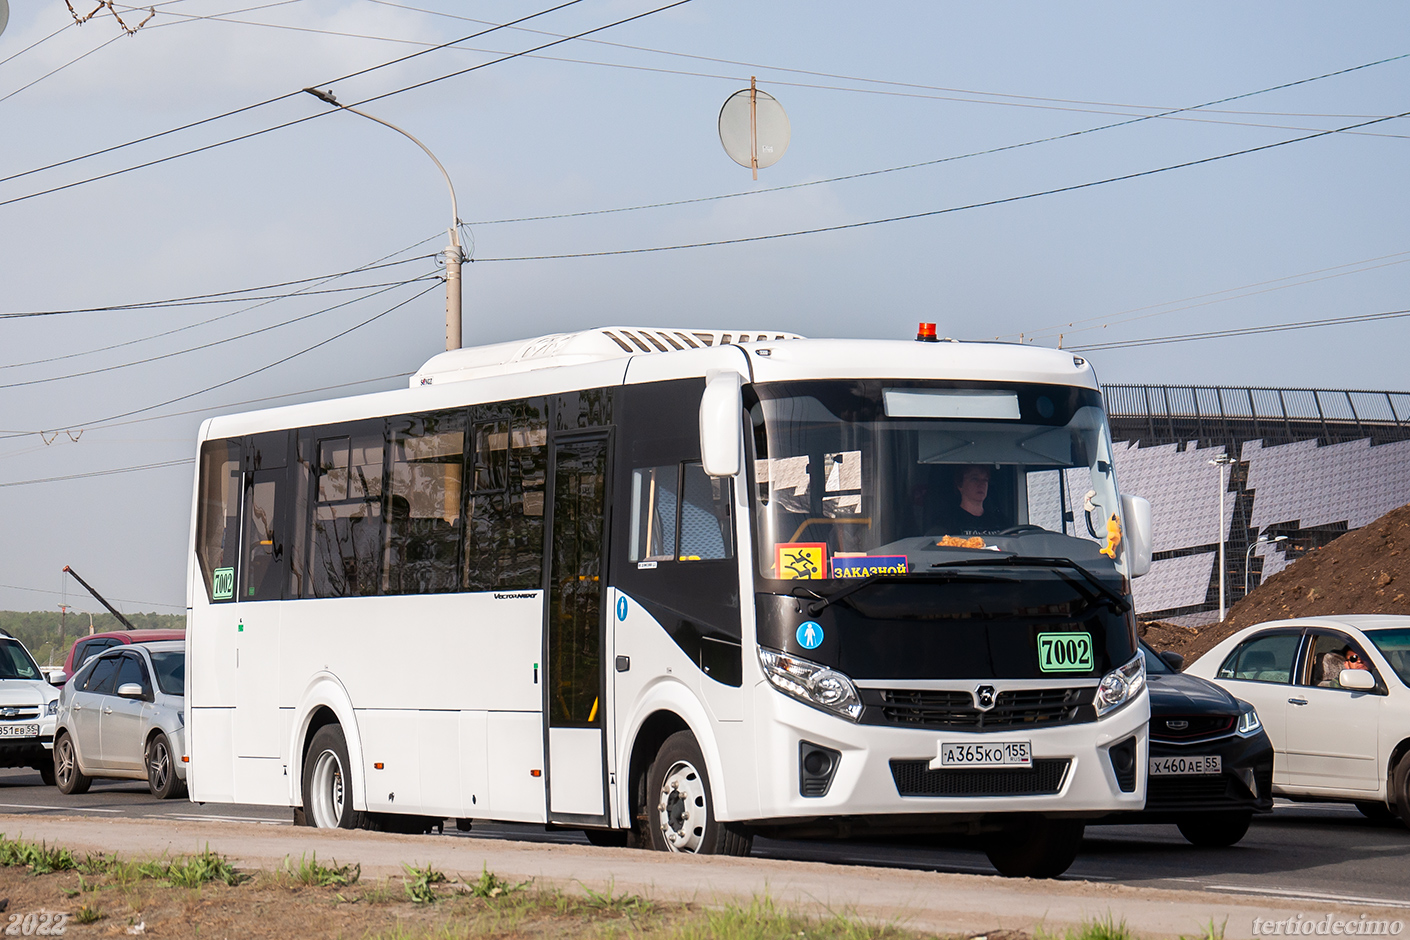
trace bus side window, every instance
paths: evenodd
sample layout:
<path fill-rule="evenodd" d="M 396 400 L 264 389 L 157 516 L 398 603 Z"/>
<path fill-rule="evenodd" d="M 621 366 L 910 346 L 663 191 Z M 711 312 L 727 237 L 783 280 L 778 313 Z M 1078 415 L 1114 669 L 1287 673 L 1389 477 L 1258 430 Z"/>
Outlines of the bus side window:
<path fill-rule="evenodd" d="M 472 444 L 470 484 L 466 510 L 463 591 L 542 588 L 544 509 L 547 462 L 547 412 L 544 398 L 518 401 L 472 408 Z"/>
<path fill-rule="evenodd" d="M 631 538 L 629 556 L 630 562 L 674 560 L 676 553 L 678 466 L 674 464 L 668 466 L 641 468 L 632 471 L 632 497 Z"/>
<path fill-rule="evenodd" d="M 682 465 L 682 495 L 679 528 L 679 559 L 683 561 L 726 559 L 734 556 L 731 505 L 731 488 L 729 479 L 709 478 L 698 461 Z"/>
<path fill-rule="evenodd" d="M 387 567 L 384 591 L 390 594 L 415 594 L 454 591 L 457 587 L 465 439 L 464 412 L 451 412 L 398 418 L 392 420 L 390 494 L 386 545 Z"/>
<path fill-rule="evenodd" d="M 382 513 L 384 422 L 380 420 L 348 429 L 353 433 L 319 438 L 317 444 L 315 501 L 310 541 L 309 588 L 313 597 L 336 597 L 378 594 L 382 564 Z"/>
<path fill-rule="evenodd" d="M 225 601 L 234 600 L 234 574 L 238 549 L 242 459 L 242 446 L 239 440 L 206 441 L 201 447 L 199 497 L 196 544 L 197 555 L 209 601 Z"/>

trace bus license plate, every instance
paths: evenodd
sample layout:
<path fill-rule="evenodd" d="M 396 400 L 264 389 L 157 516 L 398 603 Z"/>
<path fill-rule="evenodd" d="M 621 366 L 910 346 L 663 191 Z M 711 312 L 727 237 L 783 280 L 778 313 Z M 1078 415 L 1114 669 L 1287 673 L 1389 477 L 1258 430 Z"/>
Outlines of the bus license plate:
<path fill-rule="evenodd" d="M 1149 772 L 1151 776 L 1172 775 L 1212 775 L 1222 773 L 1222 761 L 1220 756 L 1155 757 L 1149 758 Z"/>
<path fill-rule="evenodd" d="M 995 741 L 982 743 L 955 743 L 941 742 L 939 746 L 938 767 L 1032 767 L 1031 743 L 1026 741 Z M 937 768 L 937 762 L 931 762 L 932 769 Z"/>
<path fill-rule="evenodd" d="M 24 724 L 22 725 L 0 725 L 0 737 L 34 737 L 39 735 L 39 729 L 37 724 Z"/>

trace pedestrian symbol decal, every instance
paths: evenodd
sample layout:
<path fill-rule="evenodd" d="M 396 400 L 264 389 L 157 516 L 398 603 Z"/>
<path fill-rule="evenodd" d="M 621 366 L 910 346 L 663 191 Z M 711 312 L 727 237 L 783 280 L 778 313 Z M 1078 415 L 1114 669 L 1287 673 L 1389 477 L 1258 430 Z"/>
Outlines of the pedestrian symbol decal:
<path fill-rule="evenodd" d="M 824 632 L 821 625 L 813 621 L 806 621 L 797 628 L 796 637 L 798 644 L 809 651 L 815 649 L 823 642 Z"/>
<path fill-rule="evenodd" d="M 617 617 L 619 621 L 625 621 L 628 611 L 628 604 L 625 597 L 619 597 L 616 608 Z"/>

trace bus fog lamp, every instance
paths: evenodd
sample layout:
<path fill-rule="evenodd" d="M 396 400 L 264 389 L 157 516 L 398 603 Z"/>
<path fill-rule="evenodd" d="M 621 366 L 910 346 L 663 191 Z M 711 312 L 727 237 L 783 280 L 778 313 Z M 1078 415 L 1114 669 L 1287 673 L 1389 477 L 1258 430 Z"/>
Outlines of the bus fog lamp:
<path fill-rule="evenodd" d="M 774 651 L 760 648 L 759 655 L 761 666 L 772 684 L 781 691 L 807 704 L 855 721 L 861 718 L 862 705 L 855 687 L 847 676 L 826 666 Z"/>
<path fill-rule="evenodd" d="M 1145 685 L 1145 669 L 1143 655 L 1139 652 L 1131 661 L 1105 675 L 1099 683 L 1094 704 L 1098 716 L 1102 716 L 1115 710 L 1137 697 Z"/>

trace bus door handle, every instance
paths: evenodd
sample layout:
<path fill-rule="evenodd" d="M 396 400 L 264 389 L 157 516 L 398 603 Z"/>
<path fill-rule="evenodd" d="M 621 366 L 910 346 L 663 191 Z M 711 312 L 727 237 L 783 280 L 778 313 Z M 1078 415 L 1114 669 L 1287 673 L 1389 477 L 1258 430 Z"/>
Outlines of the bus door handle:
<path fill-rule="evenodd" d="M 1301 706 L 1308 704 L 1308 700 L 1301 698 L 1289 698 L 1287 703 Z"/>

